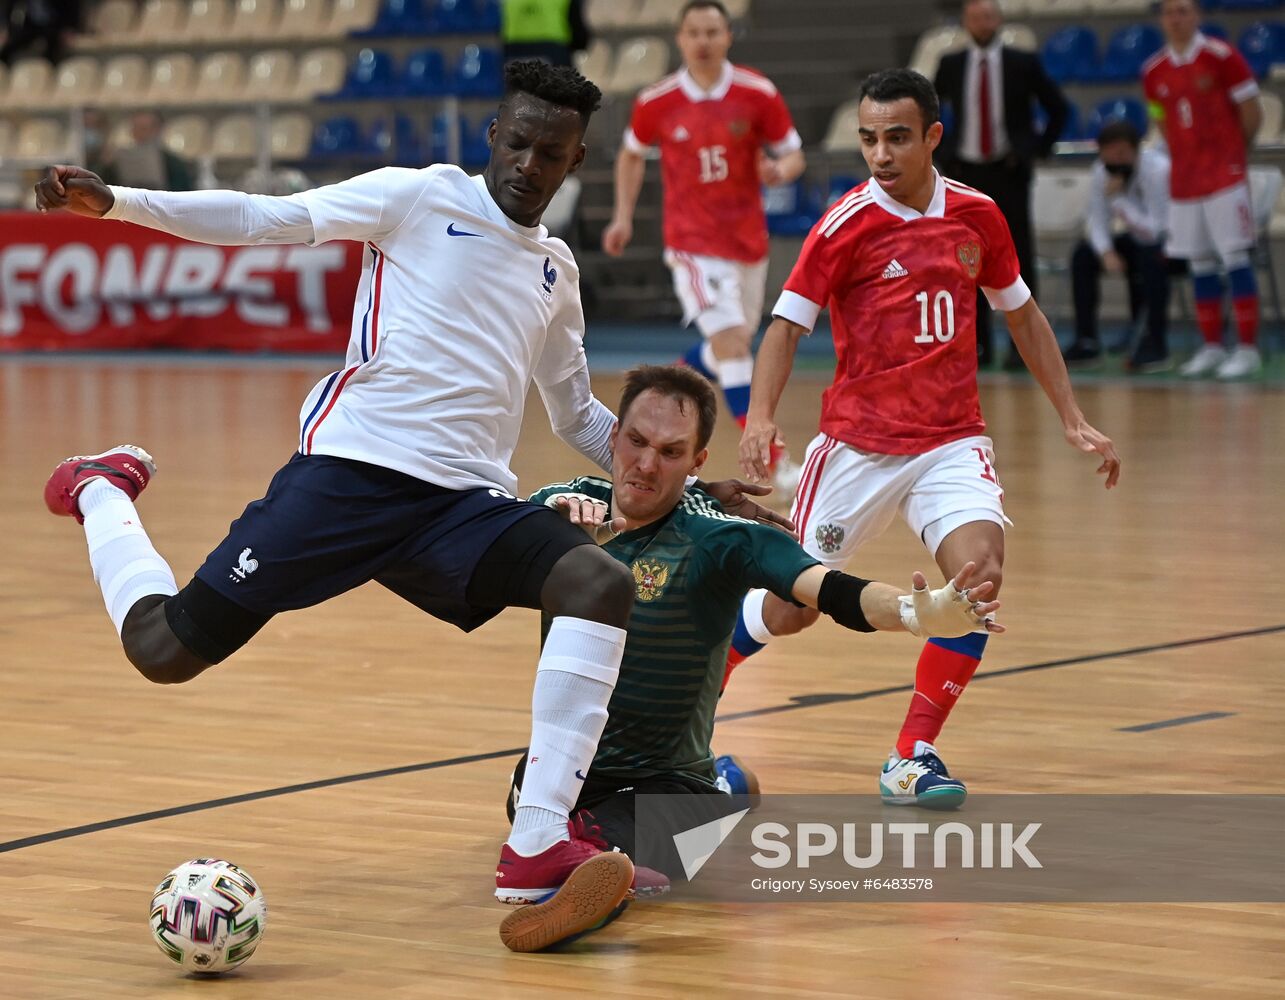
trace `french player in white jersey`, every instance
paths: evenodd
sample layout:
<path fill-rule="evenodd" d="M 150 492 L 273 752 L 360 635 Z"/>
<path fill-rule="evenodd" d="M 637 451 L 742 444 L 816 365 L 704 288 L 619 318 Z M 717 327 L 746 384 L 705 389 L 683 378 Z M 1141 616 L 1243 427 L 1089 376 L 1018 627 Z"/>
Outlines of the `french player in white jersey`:
<path fill-rule="evenodd" d="M 36 187 L 38 208 L 130 222 L 219 246 L 360 241 L 367 246 L 344 367 L 318 383 L 303 403 L 298 450 L 182 590 L 143 530 L 133 503 L 156 470 L 149 454 L 134 445 L 65 460 L 44 490 L 48 508 L 84 524 L 92 569 L 130 662 L 150 681 L 186 682 L 238 650 L 277 612 L 311 606 L 372 580 L 439 618 L 470 631 L 510 605 L 542 609 L 553 618 L 534 681 L 531 747 L 522 803 L 497 867 L 497 897 L 506 902 L 544 901 L 515 910 L 501 925 L 501 938 L 512 949 L 529 952 L 602 925 L 634 895 L 665 891 L 666 880 L 578 836 L 567 820 L 599 741 L 621 658 L 634 592 L 631 573 L 557 513 L 516 499 L 511 462 L 531 381 L 535 381 L 557 436 L 608 470 L 614 416 L 590 391 L 576 262 L 567 246 L 539 223 L 559 185 L 584 161 L 584 129 L 602 94 L 578 73 L 531 60 L 506 67 L 506 94 L 489 131 L 491 158 L 479 177 L 442 163 L 421 169 L 388 168 L 286 198 L 221 191 L 166 193 L 114 187 L 79 166 L 51 166 Z M 771 515 L 747 500 L 751 517 Z M 734 504 L 742 483 L 727 484 Z"/>

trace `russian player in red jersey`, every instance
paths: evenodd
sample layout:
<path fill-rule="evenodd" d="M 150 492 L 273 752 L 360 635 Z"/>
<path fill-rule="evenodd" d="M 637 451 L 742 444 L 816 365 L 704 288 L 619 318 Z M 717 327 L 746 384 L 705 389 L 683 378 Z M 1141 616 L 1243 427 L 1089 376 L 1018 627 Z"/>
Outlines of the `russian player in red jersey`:
<path fill-rule="evenodd" d="M 602 236 L 605 252 L 618 257 L 632 240 L 634 211 L 643 182 L 647 149 L 659 146 L 662 170 L 665 260 L 672 273 L 675 291 L 684 309 L 684 323 L 695 322 L 703 338 L 683 359 L 720 385 L 734 418 L 744 427 L 753 369 L 751 343 L 762 313 L 767 264 L 768 236 L 760 186 L 792 183 L 806 167 L 800 139 L 781 95 L 765 76 L 727 61 L 732 39 L 728 12 L 717 0 L 691 0 L 682 9 L 676 38 L 684 68 L 639 93 L 615 168 L 615 206 L 612 220 Z M 793 489 L 799 470 L 783 459 L 776 473 L 778 487 Z"/>
<path fill-rule="evenodd" d="M 1188 377 L 1214 373 L 1221 379 L 1239 378 L 1256 373 L 1262 366 L 1256 343 L 1259 320 L 1257 285 L 1250 255 L 1256 236 L 1247 176 L 1247 151 L 1262 119 L 1258 85 L 1245 59 L 1227 43 L 1197 31 L 1199 10 L 1196 0 L 1162 0 L 1161 22 L 1168 44 L 1143 66 L 1143 88 L 1153 116 L 1161 123 L 1172 161 L 1168 256 L 1187 260 L 1192 274 L 1198 321 L 1205 344 L 1179 371 Z M 1220 271 L 1228 273 L 1239 344 L 1230 354 L 1222 345 L 1222 303 L 1224 292 Z"/>
<path fill-rule="evenodd" d="M 1076 403 L 1054 334 L 1023 280 L 1006 220 L 990 197 L 937 174 L 931 158 L 942 134 L 937 97 L 930 83 L 917 72 L 899 69 L 873 74 L 862 85 L 858 122 L 863 154 L 873 176 L 841 199 L 813 228 L 780 297 L 759 354 L 740 457 L 744 471 L 761 477 L 778 430 L 774 417 L 800 338 L 810 333 L 822 309 L 830 309 L 837 359 L 835 380 L 823 397 L 820 433 L 809 445 L 792 516 L 806 551 L 829 568 L 842 568 L 860 545 L 883 531 L 898 513 L 920 537 L 948 579 L 973 561 L 978 579 L 1002 583 L 1005 519 L 992 442 L 985 432 L 977 391 L 976 294 L 980 286 L 993 308 L 1005 313 L 1014 344 L 1053 405 L 1073 448 L 1099 454 L 1108 489 L 1119 479 L 1120 461 L 1110 440 L 1090 425 Z M 967 795 L 963 783 L 951 777 L 932 743 L 978 665 L 988 636 L 980 632 L 959 639 L 931 640 L 920 655 L 910 708 L 879 784 L 888 803 L 952 809 Z M 774 636 L 796 633 L 816 621 L 816 614 L 757 590 L 747 597 L 733 639 L 728 671 Z"/>

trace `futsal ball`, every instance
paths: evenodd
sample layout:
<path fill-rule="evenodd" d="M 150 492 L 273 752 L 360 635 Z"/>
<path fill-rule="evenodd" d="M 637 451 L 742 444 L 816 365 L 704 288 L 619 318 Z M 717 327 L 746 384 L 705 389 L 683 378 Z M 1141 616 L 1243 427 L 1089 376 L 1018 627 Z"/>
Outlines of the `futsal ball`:
<path fill-rule="evenodd" d="M 161 951 L 189 972 L 215 974 L 231 970 L 246 961 L 258 946 L 266 926 L 266 906 L 262 892 L 249 874 L 226 861 L 215 859 L 195 859 L 183 863 L 168 874 L 156 888 L 151 903 L 150 926 L 153 937 Z"/>

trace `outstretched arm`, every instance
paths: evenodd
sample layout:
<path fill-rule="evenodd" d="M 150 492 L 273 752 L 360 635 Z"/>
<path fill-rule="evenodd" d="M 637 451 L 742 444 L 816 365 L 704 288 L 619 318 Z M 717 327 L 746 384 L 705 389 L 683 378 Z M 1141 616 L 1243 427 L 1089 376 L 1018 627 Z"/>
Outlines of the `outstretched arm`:
<path fill-rule="evenodd" d="M 1081 451 L 1099 454 L 1103 460 L 1097 472 L 1106 476 L 1105 487 L 1111 489 L 1119 480 L 1121 461 L 1111 440 L 1087 423 L 1076 402 L 1058 344 L 1047 319 L 1033 299 L 1029 297 L 1023 306 L 1006 313 L 1007 322 L 1015 346 L 1061 418 L 1068 442 Z"/>
<path fill-rule="evenodd" d="M 555 434 L 563 441 L 607 471 L 611 470 L 611 435 L 616 419 L 610 409 L 593 395 L 587 365 L 583 365 L 568 377 L 552 385 L 537 384 Z"/>
<path fill-rule="evenodd" d="M 929 591 L 925 575 L 916 571 L 912 576 L 912 590 L 909 595 L 888 584 L 865 580 L 817 565 L 806 570 L 796 579 L 792 593 L 795 599 L 828 615 L 845 627 L 859 631 L 908 631 L 920 637 L 956 637 L 981 629 L 998 633 L 1006 630 L 992 618 L 1000 606 L 998 602 L 984 600 L 994 590 L 990 580 L 968 588 L 967 582 L 975 566 L 970 562 L 964 566 L 953 580 L 941 588 Z"/>
<path fill-rule="evenodd" d="M 311 243 L 315 241 L 313 221 L 305 204 L 297 198 L 245 194 L 233 191 L 161 192 L 106 185 L 96 174 L 76 166 L 58 165 L 49 167 L 36 186 L 37 207 L 41 212 L 59 209 L 92 218 L 120 219 L 198 242 L 220 245 Z"/>

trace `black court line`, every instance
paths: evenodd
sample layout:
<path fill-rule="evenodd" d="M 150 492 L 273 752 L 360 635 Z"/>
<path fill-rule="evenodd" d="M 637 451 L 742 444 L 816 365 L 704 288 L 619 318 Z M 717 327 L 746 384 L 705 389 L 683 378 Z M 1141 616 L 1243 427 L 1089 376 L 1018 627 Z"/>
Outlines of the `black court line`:
<path fill-rule="evenodd" d="M 1131 732 L 1135 733 L 1146 732 L 1200 722 L 1230 717 L 1237 713 L 1215 711 L 1210 712 L 1131 726 L 1118 728 L 1117 732 Z"/>
<path fill-rule="evenodd" d="M 305 791 L 495 759 L 520 754 L 522 747 L 507 749 L 324 779 L 167 808 L 69 828 L 0 843 L 0 853 L 175 816 Z M 1062 667 L 1282 632 L 1285 628 L 1283 624 L 1254 629 L 1044 662 L 977 674 L 971 682 Z M 884 695 L 913 691 L 913 684 L 857 692 L 794 696 L 790 703 L 716 717 L 719 723 L 775 714 L 823 705 L 866 700 Z"/>
<path fill-rule="evenodd" d="M 975 674 L 970 683 L 1104 660 L 1122 658 L 1276 633 L 1285 632 L 1285 624 L 1152 645 L 1049 661 Z M 854 693 L 822 693 L 791 697 L 791 703 L 717 716 L 718 723 L 776 714 L 819 705 L 862 701 L 890 694 L 914 692 L 912 683 Z"/>
<path fill-rule="evenodd" d="M 305 791 L 331 787 L 351 783 L 495 759 L 520 754 L 524 748 L 515 748 L 489 752 L 330 778 L 194 803 L 118 818 L 0 843 L 0 853 L 98 832 L 180 815 Z"/>

